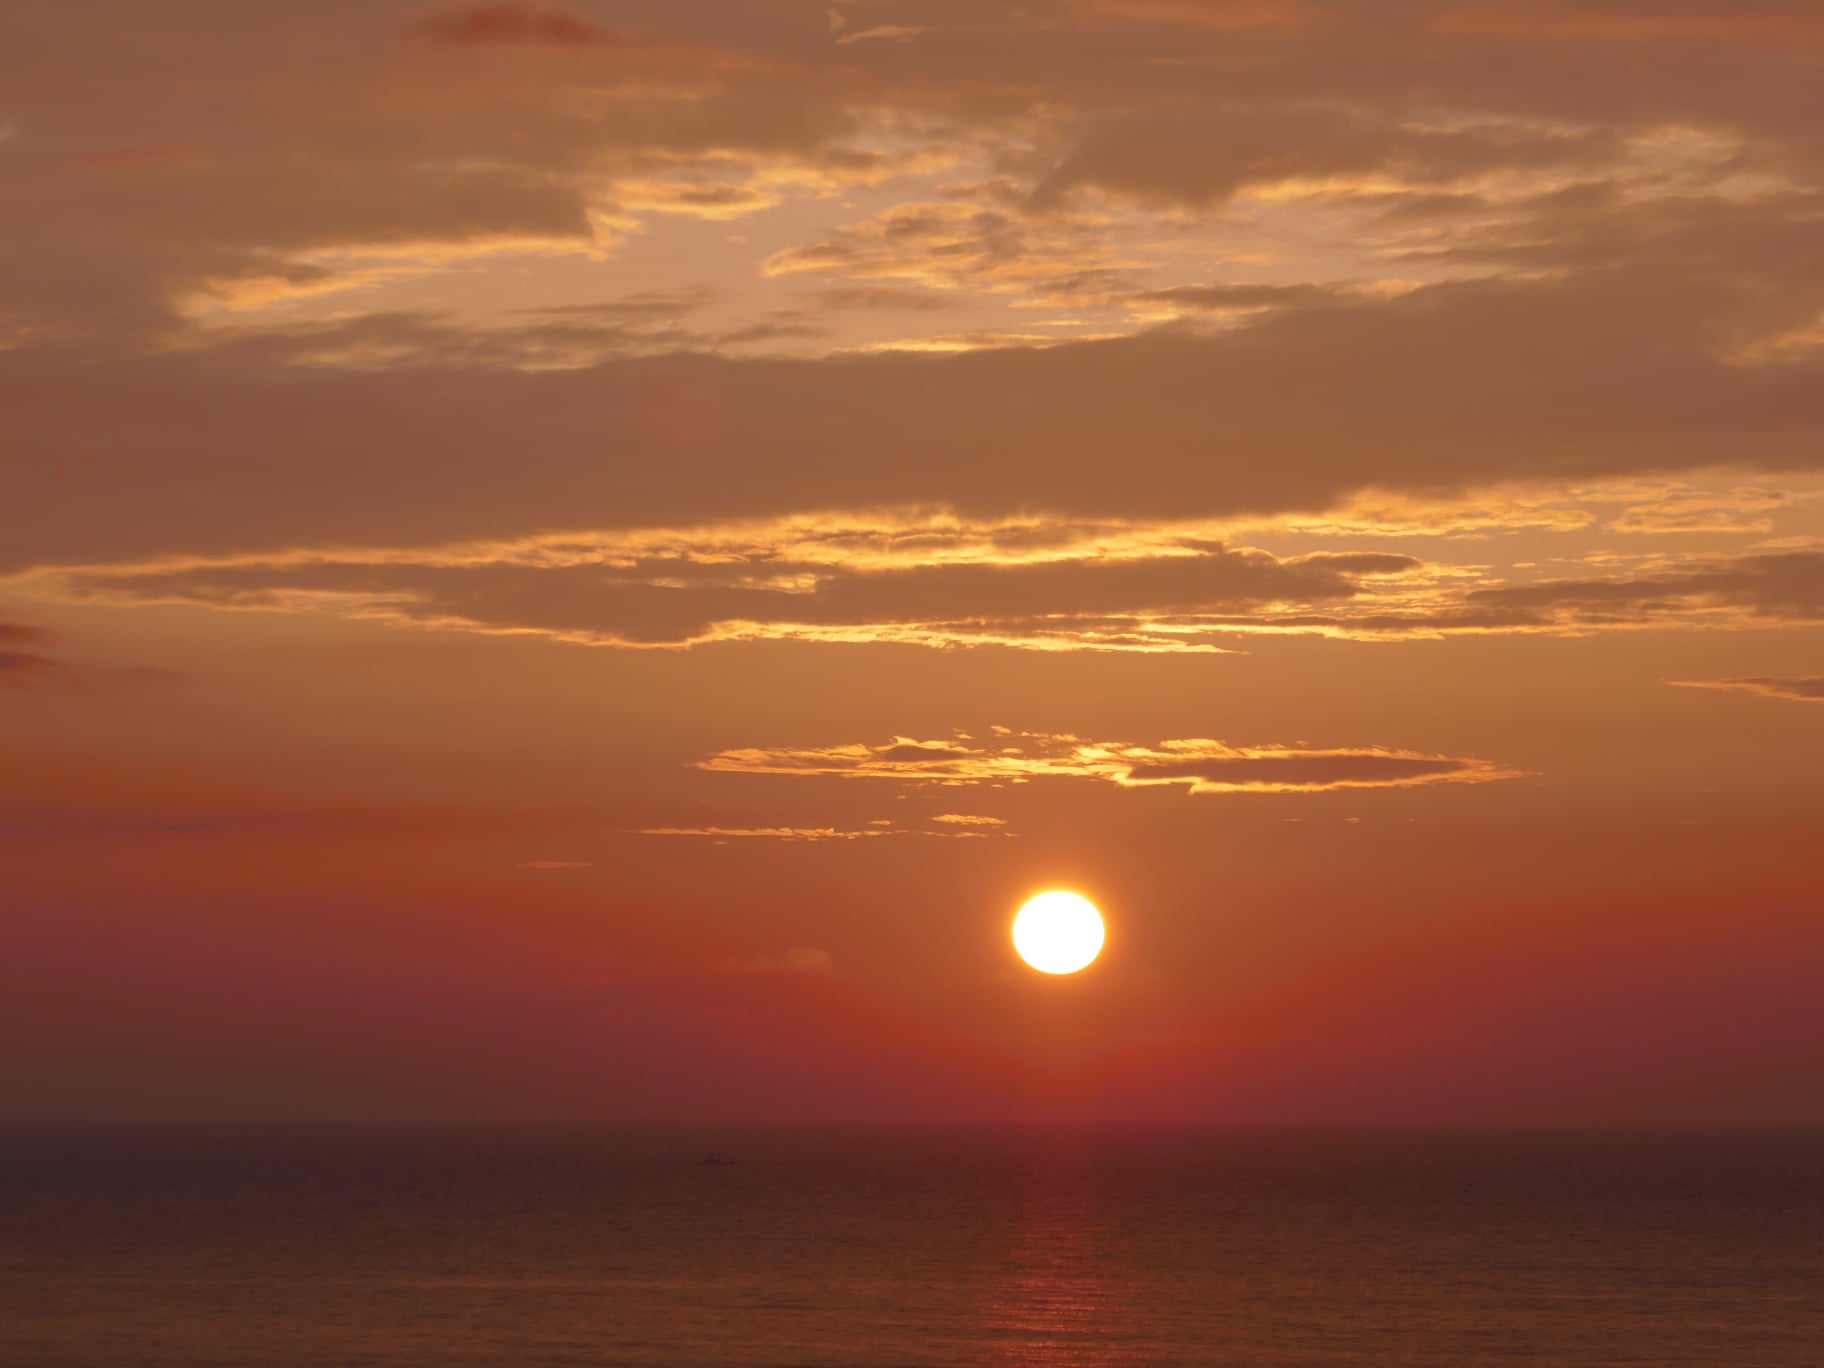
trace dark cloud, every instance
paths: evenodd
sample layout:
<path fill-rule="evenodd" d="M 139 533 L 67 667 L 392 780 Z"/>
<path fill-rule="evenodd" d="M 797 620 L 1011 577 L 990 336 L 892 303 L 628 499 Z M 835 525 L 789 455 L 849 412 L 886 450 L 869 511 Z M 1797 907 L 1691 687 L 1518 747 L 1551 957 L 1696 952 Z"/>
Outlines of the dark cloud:
<path fill-rule="evenodd" d="M 101 688 L 171 680 L 176 677 L 170 671 L 142 666 L 71 662 L 42 652 L 41 647 L 56 635 L 44 629 L 15 624 L 0 623 L 0 688 L 54 687 L 60 690 Z"/>
<path fill-rule="evenodd" d="M 1414 557 L 1400 554 L 1373 552 L 1355 552 L 1351 553 L 1314 553 L 1296 558 L 1288 563 L 1302 568 L 1343 576 L 1365 576 L 1392 575 L 1420 569 L 1423 563 Z"/>
<path fill-rule="evenodd" d="M 47 657 L 0 648 L 0 687 L 18 687 L 42 678 L 59 668 L 57 662 Z"/>
<path fill-rule="evenodd" d="M 820 307 L 842 310 L 912 310 L 926 312 L 941 311 L 955 307 L 958 301 L 950 295 L 929 289 L 887 285 L 855 285 L 832 287 L 818 291 L 815 298 Z"/>
<path fill-rule="evenodd" d="M 1172 334 L 955 357 L 877 356 L 822 362 L 675 356 L 534 374 L 409 360 L 379 373 L 286 364 L 302 344 L 283 338 L 152 356 L 83 356 L 27 347 L 0 354 L 0 383 L 13 398 L 0 452 L 0 501 L 14 513 L 4 567 L 332 543 L 391 546 L 559 528 L 669 525 L 824 508 L 945 505 L 975 516 L 1022 510 L 1121 517 L 1181 517 L 1320 508 L 1367 486 L 1443 493 L 1507 479 L 1574 478 L 1711 466 L 1724 457 L 1765 468 L 1816 467 L 1824 378 L 1813 359 L 1747 367 L 1716 355 L 1714 341 L 1733 299 L 1716 283 L 1628 273 L 1442 284 L 1389 300 L 1297 309 L 1213 338 Z M 360 346 L 364 324 L 309 346 Z"/>
<path fill-rule="evenodd" d="M 1243 189 L 1298 178 L 1318 178 L 1384 172 L 1423 186 L 1501 170 L 1596 166 L 1612 158 L 1616 149 L 1609 134 L 1503 128 L 1464 130 L 1418 128 L 1349 110 L 1241 108 L 1189 117 L 1177 111 L 1114 119 L 1090 130 L 1032 192 L 1035 206 L 1057 205 L 1072 189 L 1092 187 L 1157 203 L 1207 206 L 1224 201 Z"/>
<path fill-rule="evenodd" d="M 1651 573 L 1587 579 L 1556 579 L 1534 584 L 1471 591 L 1466 602 L 1535 616 L 1542 621 L 1596 625 L 1651 621 L 1707 612 L 1748 620 L 1762 619 L 1782 623 L 1824 622 L 1824 550 L 1751 554 L 1710 560 Z"/>
<path fill-rule="evenodd" d="M 972 753 L 968 750 L 949 747 L 936 743 L 901 742 L 878 752 L 881 759 L 897 762 L 923 762 L 965 759 Z"/>
<path fill-rule="evenodd" d="M 1823 159 L 1816 16 L 1799 4 L 1752 6 L 1613 4 L 1596 8 L 1451 5 L 1435 0 L 1308 4 L 1133 0 L 1078 2 L 886 0 L 869 8 L 870 27 L 942 35 L 942 42 L 831 44 L 822 0 L 617 3 L 612 29 L 580 6 L 525 0 L 471 6 L 340 0 L 291 9 L 176 0 L 153 11 L 122 0 L 31 8 L 0 55 L 0 87 L 9 91 L 0 216 L 9 226 L 0 295 L 20 323 L 67 332 L 173 327 L 172 304 L 212 281 L 299 270 L 285 253 L 365 242 L 469 243 L 484 235 L 538 234 L 588 242 L 588 212 L 620 173 L 670 159 L 758 150 L 831 166 L 867 153 L 851 142 L 874 115 L 946 140 L 1032 135 L 1026 159 L 1007 159 L 1019 191 L 1044 203 L 1084 185 L 1167 203 L 1208 203 L 1272 178 L 1391 174 L 1444 194 L 1444 181 L 1506 170 L 1611 176 L 1629 138 L 1688 128 L 1732 142 L 1735 161 L 1815 178 Z M 464 54 L 518 49 L 588 60 L 468 63 Z"/>
<path fill-rule="evenodd" d="M 0 647 L 32 642 L 41 641 L 50 635 L 43 629 L 20 624 L 12 624 L 0 622 Z"/>
<path fill-rule="evenodd" d="M 1354 598 L 1361 590 L 1353 576 L 1395 574 L 1420 564 L 1407 556 L 1367 554 L 1281 561 L 1264 553 L 1214 550 L 1198 554 L 1122 560 L 1077 559 L 1025 564 L 957 564 L 874 571 L 772 560 L 761 554 L 736 564 L 671 559 L 606 567 L 595 565 L 368 563 L 251 564 L 83 575 L 75 591 L 107 598 L 279 609 L 323 595 L 342 596 L 348 609 L 406 620 L 647 644 L 680 644 L 709 634 L 713 628 L 772 630 L 812 627 L 882 630 L 899 625 L 927 626 L 956 636 L 985 631 L 1017 637 L 1070 629 L 1074 620 L 1195 610 L 1218 611 L 1252 603 L 1317 603 Z"/>
<path fill-rule="evenodd" d="M 49 634 L 41 629 L 15 624 L 0 623 L 0 688 L 20 687 L 43 680 L 64 668 L 54 659 L 20 647 L 34 645 L 47 639 Z"/>
<path fill-rule="evenodd" d="M 443 42 L 465 46 L 539 46 L 602 48 L 614 49 L 640 45 L 640 39 L 610 31 L 585 14 L 547 0 L 502 0 L 498 3 L 459 10 L 453 9 L 426 14 L 416 25 L 418 31 Z"/>
<path fill-rule="evenodd" d="M 0 265 L 0 323 L 78 337 L 158 334 L 181 325 L 178 307 L 218 283 L 283 279 L 300 269 L 297 252 L 398 245 L 423 253 L 506 238 L 593 246 L 609 181 L 649 158 L 760 149 L 815 158 L 853 126 L 842 100 L 815 78 L 785 84 L 761 58 L 749 62 L 664 32 L 665 7 L 645 6 L 634 37 L 557 5 L 511 4 L 427 12 L 415 4 L 329 0 L 302 12 L 181 0 L 154 18 L 137 6 L 100 0 L 75 11 L 42 6 L 0 52 L 0 79 L 14 136 L 1 143 L 0 218 L 10 225 Z M 587 63 L 466 62 L 463 54 L 512 47 L 578 51 Z M 598 54 L 613 56 L 615 89 L 603 90 Z"/>
<path fill-rule="evenodd" d="M 701 286 L 688 289 L 642 291 L 613 300 L 586 304 L 553 306 L 517 311 L 544 320 L 563 319 L 599 323 L 670 322 L 707 307 L 718 299 L 719 293 L 710 287 Z"/>
<path fill-rule="evenodd" d="M 1143 519 L 1320 510 L 1364 489 L 1450 494 L 1509 480 L 1563 481 L 1704 467 L 1818 468 L 1824 380 L 1811 328 L 1824 305 L 1823 97 L 1801 7 L 1627 4 L 1538 10 L 1400 0 L 1379 4 L 880 0 L 867 21 L 931 41 L 834 45 L 822 4 L 626 1 L 607 26 L 582 6 L 325 3 L 307 8 L 34 6 L 0 59 L 9 135 L 1 141 L 0 500 L 10 519 L 0 570 L 338 546 L 414 551 L 456 541 L 885 507 Z M 854 275 L 857 257 L 886 243 L 895 267 L 966 258 L 944 281 L 1247 320 L 1213 336 L 1208 320 L 1133 338 L 939 358 L 899 354 L 795 360 L 709 356 L 819 338 L 827 322 L 808 310 L 705 322 L 713 291 L 670 289 L 524 314 L 489 329 L 432 317 L 370 314 L 207 345 L 174 312 L 179 301 L 241 289 L 315 290 L 349 274 L 325 249 L 459 252 L 499 241 L 594 246 L 622 182 L 704 162 L 735 177 L 689 182 L 673 202 L 700 210 L 751 192 L 743 178 L 771 156 L 833 175 L 875 175 L 888 154 L 856 143 L 871 118 L 945 153 L 972 146 L 994 164 L 988 180 L 939 203 L 903 204 L 795 250 L 819 271 L 823 311 L 937 308 L 954 293 Z M 434 563 L 171 570 L 90 586 L 245 604 L 305 591 L 368 595 L 396 613 L 676 640 L 731 617 L 828 625 L 961 618 L 1007 623 L 1153 612 L 1317 624 L 1388 562 L 1253 559 L 1226 553 L 1169 564 L 953 567 L 738 584 Z M 1320 212 L 1363 204 L 1423 229 L 1380 245 L 1393 271 L 1478 273 L 1398 294 L 1312 282 L 1163 284 L 1085 249 L 1064 203 L 1087 187 L 1180 210 L 1288 178 L 1337 179 Z M 1495 629 L 1598 619 L 1597 610 L 1528 586 L 1484 590 L 1438 612 L 1384 614 L 1384 630 Z M 1527 14 L 1549 43 L 1501 39 Z M 1672 128 L 1709 150 L 1657 151 Z M 579 49 L 475 58 L 471 47 Z M 1778 31 L 1794 50 L 1771 62 L 1762 39 Z M 1028 269 L 1061 238 L 1040 278 L 995 274 Z M 1654 38 L 1619 64 L 1616 41 Z M 1659 42 L 1715 30 L 1711 44 Z"/>

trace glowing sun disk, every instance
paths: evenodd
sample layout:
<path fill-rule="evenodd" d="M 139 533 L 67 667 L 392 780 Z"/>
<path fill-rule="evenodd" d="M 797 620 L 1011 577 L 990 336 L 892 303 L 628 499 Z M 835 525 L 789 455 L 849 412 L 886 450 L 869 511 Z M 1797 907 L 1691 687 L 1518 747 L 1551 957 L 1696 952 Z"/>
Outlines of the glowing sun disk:
<path fill-rule="evenodd" d="M 1055 890 L 1037 894 L 1023 905 L 1013 921 L 1012 940 L 1020 957 L 1032 968 L 1053 975 L 1073 974 L 1085 968 L 1097 958 L 1105 941 L 1105 929 L 1101 915 L 1092 903 L 1074 892 Z"/>

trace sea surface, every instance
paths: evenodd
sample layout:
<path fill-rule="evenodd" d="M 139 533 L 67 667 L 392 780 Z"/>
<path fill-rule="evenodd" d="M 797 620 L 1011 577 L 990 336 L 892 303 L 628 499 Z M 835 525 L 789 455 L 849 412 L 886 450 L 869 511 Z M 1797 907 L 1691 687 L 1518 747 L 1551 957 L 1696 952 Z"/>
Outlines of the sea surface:
<path fill-rule="evenodd" d="M 1795 1133 L 1230 1132 L 320 1129 L 0 1132 L 0 1363 L 9 1368 L 292 1368 L 299 1365 L 683 1365 L 687 1368 L 912 1365 L 1613 1365 L 1824 1366 L 1824 1135 Z"/>

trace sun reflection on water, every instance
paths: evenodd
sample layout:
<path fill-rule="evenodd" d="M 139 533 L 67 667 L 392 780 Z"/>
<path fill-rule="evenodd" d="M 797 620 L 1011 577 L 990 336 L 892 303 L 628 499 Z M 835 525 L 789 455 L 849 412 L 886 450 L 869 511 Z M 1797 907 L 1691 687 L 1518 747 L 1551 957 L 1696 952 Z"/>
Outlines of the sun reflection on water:
<path fill-rule="evenodd" d="M 1124 1298 L 1106 1273 L 1106 1232 L 1097 1195 L 1081 1165 L 1047 1166 L 1024 1198 L 1009 1241 L 1004 1275 L 988 1296 L 982 1315 L 982 1338 L 996 1349 L 996 1362 L 1021 1368 L 1075 1368 L 1080 1365 L 1109 1365 L 1132 1361 L 1131 1345 L 1123 1345 Z"/>

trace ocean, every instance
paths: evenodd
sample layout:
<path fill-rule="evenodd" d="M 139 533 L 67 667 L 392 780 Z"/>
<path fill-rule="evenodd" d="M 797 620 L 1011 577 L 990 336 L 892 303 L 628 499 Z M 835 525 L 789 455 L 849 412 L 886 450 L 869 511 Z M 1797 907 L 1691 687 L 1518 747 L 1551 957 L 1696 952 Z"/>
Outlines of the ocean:
<path fill-rule="evenodd" d="M 1221 1131 L 1208 1133 L 1035 1130 L 321 1129 L 17 1130 L 0 1134 L 0 1363 L 7 1368 L 254 1368 L 491 1365 L 879 1368 L 949 1365 L 1318 1365 L 1789 1366 L 1824 1366 L 1824 1134 L 1730 1132 Z"/>

